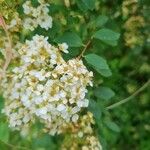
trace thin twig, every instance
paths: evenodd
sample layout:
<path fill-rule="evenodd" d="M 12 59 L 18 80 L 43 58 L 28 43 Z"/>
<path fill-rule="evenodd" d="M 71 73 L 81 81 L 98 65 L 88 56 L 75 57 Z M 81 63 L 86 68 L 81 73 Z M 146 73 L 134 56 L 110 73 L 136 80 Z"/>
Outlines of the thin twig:
<path fill-rule="evenodd" d="M 129 101 L 136 96 L 142 91 L 148 87 L 150 83 L 150 80 L 148 80 L 144 85 L 135 92 L 130 96 L 129 97 L 122 100 L 107 107 L 106 106 L 106 110 L 109 110 L 117 107 Z"/>
<path fill-rule="evenodd" d="M 92 41 L 92 39 L 90 39 L 84 47 L 84 48 L 81 53 L 78 57 L 78 59 L 82 59 L 80 58 L 83 57 L 83 55 L 91 43 Z"/>
<path fill-rule="evenodd" d="M 12 48 L 11 38 L 10 37 L 7 29 L 6 24 L 2 16 L 0 16 L 0 22 L 1 20 L 0 24 L 4 30 L 8 40 L 8 47 L 6 47 L 5 51 L 6 49 L 6 56 L 4 65 L 2 69 L 2 76 L 1 74 L 0 79 L 4 76 L 7 69 L 9 65 L 13 55 Z"/>

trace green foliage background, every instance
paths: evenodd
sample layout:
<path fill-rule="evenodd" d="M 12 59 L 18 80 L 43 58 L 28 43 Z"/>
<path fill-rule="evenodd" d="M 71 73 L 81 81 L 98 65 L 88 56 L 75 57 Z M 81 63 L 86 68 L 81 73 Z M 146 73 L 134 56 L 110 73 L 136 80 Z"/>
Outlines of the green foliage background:
<path fill-rule="evenodd" d="M 150 55 L 148 39 L 149 26 L 147 25 L 140 27 L 137 29 L 144 38 L 142 44 L 136 43 L 132 47 L 126 45 L 126 40 L 124 35 L 127 31 L 124 25 L 127 20 L 132 16 L 140 15 L 144 18 L 146 23 L 149 21 L 149 10 L 148 6 L 149 2 L 145 0 L 139 0 L 137 4 L 138 6 L 138 12 L 124 17 L 122 13 L 123 0 L 70 0 L 70 6 L 66 6 L 63 0 L 46 0 L 51 4 L 49 8 L 50 10 L 50 14 L 53 18 L 53 28 L 47 31 L 44 30 L 39 27 L 33 32 L 25 31 L 20 36 L 22 43 L 26 39 L 30 39 L 35 33 L 49 36 L 49 41 L 55 44 L 59 42 L 67 42 L 70 47 L 69 51 L 70 51 L 69 55 L 64 55 L 65 59 L 69 59 L 80 55 L 86 44 L 90 41 L 90 42 L 84 54 L 83 60 L 87 67 L 94 72 L 94 88 L 89 88 L 89 92 L 87 96 L 90 100 L 89 110 L 93 112 L 96 122 L 96 124 L 94 128 L 99 137 L 104 150 L 150 150 L 150 113 L 149 109 L 150 101 L 150 87 L 149 87 L 140 93 L 130 101 L 111 110 L 106 110 L 106 107 L 123 99 L 131 95 L 145 83 L 150 77 Z M 52 137 L 46 134 L 39 132 L 41 129 L 41 124 L 35 126 L 29 136 L 25 137 L 20 136 L 20 133 L 16 131 L 11 131 L 8 127 L 7 121 L 4 115 L 0 113 L 0 149 L 5 150 L 10 149 L 15 150 L 20 149 L 47 150 L 55 150 L 59 149 L 61 142 L 64 138 L 63 135 Z M 23 16 L 21 5 L 24 1 L 15 1 L 5 0 L 10 6 L 18 3 L 14 9 L 17 7 L 17 11 Z M 0 110 L 3 108 L 4 100 L 0 95 Z M 33 4 L 36 6 L 38 1 L 32 0 Z M 132 38 L 132 32 L 130 32 Z"/>

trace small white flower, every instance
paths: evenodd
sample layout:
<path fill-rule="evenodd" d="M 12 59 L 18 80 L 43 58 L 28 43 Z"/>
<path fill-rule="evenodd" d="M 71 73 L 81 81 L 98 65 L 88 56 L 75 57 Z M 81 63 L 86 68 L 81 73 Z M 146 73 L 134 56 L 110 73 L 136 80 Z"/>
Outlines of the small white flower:
<path fill-rule="evenodd" d="M 79 100 L 77 103 L 78 107 L 88 107 L 89 103 L 89 100 L 87 99 L 82 99 L 84 100 Z"/>
<path fill-rule="evenodd" d="M 28 101 L 28 96 L 26 95 L 22 95 L 21 97 L 21 101 L 24 102 Z"/>
<path fill-rule="evenodd" d="M 23 105 L 28 108 L 31 106 L 31 102 L 28 100 L 26 101 L 25 102 L 24 100 Z"/>
<path fill-rule="evenodd" d="M 54 65 L 56 64 L 56 60 L 55 59 L 51 59 L 50 62 L 53 66 Z"/>
<path fill-rule="evenodd" d="M 40 92 L 44 90 L 44 86 L 42 84 L 38 84 L 37 86 L 37 90 L 40 91 Z"/>
<path fill-rule="evenodd" d="M 68 48 L 68 47 L 67 43 L 61 43 L 63 44 L 59 44 L 59 49 L 65 53 L 69 53 Z"/>
<path fill-rule="evenodd" d="M 76 113 L 74 116 L 73 114 L 72 120 L 73 122 L 77 122 L 79 118 L 79 117 Z"/>
<path fill-rule="evenodd" d="M 28 123 L 30 119 L 30 114 L 29 116 L 28 114 L 24 116 L 23 121 L 24 123 Z"/>
<path fill-rule="evenodd" d="M 36 115 L 39 116 L 45 115 L 47 112 L 47 108 L 45 107 L 41 108 L 36 110 Z"/>
<path fill-rule="evenodd" d="M 39 96 L 35 97 L 34 100 L 35 104 L 39 104 L 43 102 L 43 97 Z"/>
<path fill-rule="evenodd" d="M 76 106 L 72 108 L 72 114 L 74 114 L 80 111 L 80 107 Z"/>
<path fill-rule="evenodd" d="M 88 99 L 84 99 L 83 102 L 83 107 L 88 107 L 89 104 L 89 100 Z"/>
<path fill-rule="evenodd" d="M 67 102 L 67 99 L 63 99 L 63 104 L 67 104 L 68 100 Z"/>
<path fill-rule="evenodd" d="M 29 14 L 31 13 L 31 2 L 30 1 L 26 1 L 23 5 L 24 13 L 28 15 Z"/>
<path fill-rule="evenodd" d="M 51 55 L 51 59 L 56 59 L 57 57 L 57 55 L 55 53 Z"/>
<path fill-rule="evenodd" d="M 45 78 L 46 76 L 47 78 L 51 76 L 51 74 L 52 73 L 48 72 L 45 74 Z"/>
<path fill-rule="evenodd" d="M 12 94 L 12 98 L 17 99 L 19 98 L 19 92 L 13 92 Z"/>
<path fill-rule="evenodd" d="M 47 16 L 41 16 L 41 19 L 40 16 L 37 20 L 38 25 L 39 24 L 41 28 L 43 28 L 47 30 L 50 28 L 52 28 L 52 18 L 50 16 L 46 15 Z"/>
<path fill-rule="evenodd" d="M 41 94 L 42 93 L 38 91 L 34 91 L 35 95 L 40 96 Z"/>
<path fill-rule="evenodd" d="M 64 91 L 60 91 L 59 94 L 60 98 L 65 98 L 66 97 L 66 93 Z"/>
<path fill-rule="evenodd" d="M 82 138 L 84 134 L 82 134 L 84 133 L 80 131 L 78 134 L 79 137 Z"/>
<path fill-rule="evenodd" d="M 59 111 L 62 111 L 66 109 L 66 106 L 62 104 L 59 104 L 57 107 L 58 112 Z"/>
<path fill-rule="evenodd" d="M 32 31 L 36 28 L 38 24 L 37 23 L 34 19 L 28 18 L 27 17 L 24 21 L 23 25 L 25 29 L 31 30 Z"/>

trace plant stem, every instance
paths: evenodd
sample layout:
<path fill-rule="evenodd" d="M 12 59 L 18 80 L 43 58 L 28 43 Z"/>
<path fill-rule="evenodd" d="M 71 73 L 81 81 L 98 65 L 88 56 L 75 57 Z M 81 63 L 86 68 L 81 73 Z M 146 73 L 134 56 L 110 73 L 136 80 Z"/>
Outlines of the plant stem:
<path fill-rule="evenodd" d="M 135 92 L 130 96 L 129 97 L 122 100 L 107 107 L 106 106 L 106 110 L 109 110 L 117 107 L 129 101 L 136 96 L 142 91 L 148 87 L 150 83 L 150 78 L 144 85 Z"/>
<path fill-rule="evenodd" d="M 6 58 L 4 65 L 2 69 L 2 76 L 1 74 L 0 79 L 4 76 L 7 69 L 9 65 L 13 55 L 12 50 L 12 46 L 11 39 L 8 32 L 5 21 L 4 20 L 2 16 L 0 16 L 0 18 L 2 22 L 2 24 L 1 24 L 4 30 L 8 40 L 8 47 L 6 49 L 6 56 L 5 60 Z"/>
<path fill-rule="evenodd" d="M 10 148 L 14 149 L 18 150 L 16 149 L 21 150 L 29 150 L 29 148 L 17 146 L 13 145 L 9 143 L 7 143 L 0 139 L 0 142 L 6 145 Z"/>
<path fill-rule="evenodd" d="M 78 57 L 78 59 L 82 59 L 80 58 L 84 56 L 83 55 L 91 43 L 92 41 L 92 39 L 90 39 L 85 46 L 81 53 Z"/>

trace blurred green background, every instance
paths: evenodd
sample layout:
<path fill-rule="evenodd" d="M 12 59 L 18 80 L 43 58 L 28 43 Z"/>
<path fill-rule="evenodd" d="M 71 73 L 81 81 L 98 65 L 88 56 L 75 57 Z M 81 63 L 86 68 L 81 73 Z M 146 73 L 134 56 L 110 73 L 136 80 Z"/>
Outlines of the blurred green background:
<path fill-rule="evenodd" d="M 53 26 L 52 30 L 46 31 L 38 27 L 33 33 L 26 31 L 19 35 L 22 42 L 26 39 L 30 39 L 35 33 L 41 34 L 49 36 L 49 41 L 55 43 L 63 38 L 66 32 L 72 32 L 77 34 L 85 44 L 86 44 L 95 31 L 104 28 L 106 28 L 114 31 L 120 33 L 120 38 L 116 46 L 94 39 L 88 48 L 85 54 L 94 53 L 101 56 L 107 60 L 112 72 L 112 76 L 108 77 L 103 77 L 90 67 L 88 68 L 94 71 L 94 88 L 90 88 L 87 97 L 89 97 L 91 102 L 89 110 L 93 112 L 96 120 L 96 125 L 93 127 L 100 138 L 104 150 L 150 150 L 150 86 L 149 86 L 136 96 L 126 103 L 111 110 L 106 110 L 105 108 L 110 105 L 130 96 L 146 82 L 150 79 L 150 64 L 149 29 L 150 14 L 149 3 L 150 1 L 146 0 L 86 0 L 70 0 L 70 5 L 65 5 L 65 1 L 61 0 L 52 0 L 47 2 L 51 4 L 49 8 L 50 10 L 50 14 L 53 18 Z M 63 135 L 52 137 L 41 132 L 41 124 L 35 126 L 29 136 L 25 137 L 21 136 L 19 131 L 11 131 L 8 127 L 7 120 L 3 114 L 0 114 L 0 150 L 7 150 L 9 149 L 14 150 L 28 149 L 39 150 L 58 150 L 63 139 Z M 82 46 L 75 46 L 71 42 L 69 52 L 70 50 L 69 56 L 63 56 L 67 59 L 78 56 L 83 48 Z M 22 12 L 22 5 L 23 1 L 7 1 L 12 6 L 18 2 L 17 11 Z M 0 110 L 2 110 L 4 103 L 4 99 L 0 95 Z M 32 0 L 33 4 L 37 4 L 37 0 Z"/>

